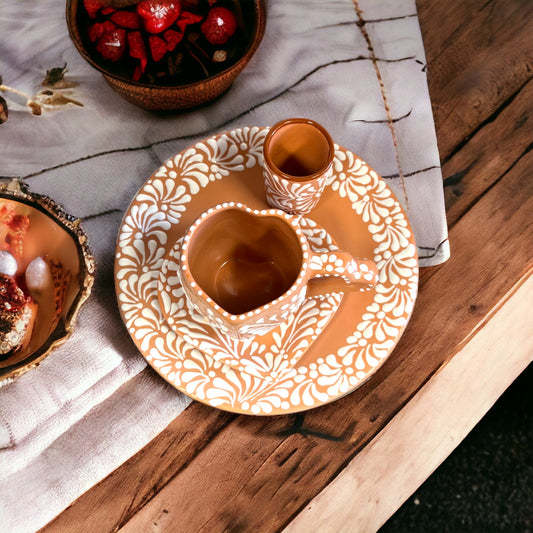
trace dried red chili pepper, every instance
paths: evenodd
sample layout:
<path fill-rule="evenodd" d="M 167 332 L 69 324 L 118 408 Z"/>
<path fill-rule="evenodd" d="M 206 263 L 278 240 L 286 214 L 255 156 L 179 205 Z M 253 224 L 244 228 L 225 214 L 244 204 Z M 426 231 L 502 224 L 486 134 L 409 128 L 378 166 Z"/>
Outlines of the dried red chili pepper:
<path fill-rule="evenodd" d="M 99 1 L 95 0 L 83 0 L 83 3 L 86 11 L 90 18 L 96 18 L 97 14 L 101 10 L 103 6 Z"/>
<path fill-rule="evenodd" d="M 183 11 L 179 19 L 177 20 L 176 25 L 181 33 L 185 33 L 187 26 L 197 23 L 203 20 L 203 18 L 201 15 L 186 11 Z"/>

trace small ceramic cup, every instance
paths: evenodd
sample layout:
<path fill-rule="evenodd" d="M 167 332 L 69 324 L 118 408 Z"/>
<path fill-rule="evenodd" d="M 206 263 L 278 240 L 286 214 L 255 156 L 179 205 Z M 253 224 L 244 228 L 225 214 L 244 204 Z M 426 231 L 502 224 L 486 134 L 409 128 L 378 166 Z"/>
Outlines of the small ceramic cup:
<path fill-rule="evenodd" d="M 362 290 L 368 290 L 376 284 L 378 277 L 376 265 L 371 261 L 353 258 L 349 253 L 339 250 L 329 253 L 316 253 L 312 251 L 299 223 L 299 217 L 277 209 L 253 210 L 240 203 L 229 202 L 219 205 L 204 212 L 191 226 L 182 241 L 179 265 L 179 276 L 186 296 L 192 305 L 210 325 L 238 339 L 244 339 L 263 334 L 287 321 L 299 308 L 305 299 L 308 281 L 312 278 L 327 276 L 342 277 L 346 283 L 357 286 Z"/>
<path fill-rule="evenodd" d="M 266 198 L 269 205 L 283 210 L 289 213 L 300 215 L 310 212 L 317 204 L 322 194 L 327 178 L 331 176 L 333 167 L 334 145 L 332 138 L 323 126 L 312 120 L 303 118 L 291 118 L 275 124 L 266 135 L 263 148 L 264 164 L 264 175 Z"/>

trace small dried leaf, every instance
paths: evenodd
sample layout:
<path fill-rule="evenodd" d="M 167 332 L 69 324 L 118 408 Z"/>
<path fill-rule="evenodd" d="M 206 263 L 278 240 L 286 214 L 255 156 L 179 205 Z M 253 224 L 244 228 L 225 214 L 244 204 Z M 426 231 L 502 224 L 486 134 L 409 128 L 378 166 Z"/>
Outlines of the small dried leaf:
<path fill-rule="evenodd" d="M 28 101 L 28 106 L 32 114 L 36 116 L 40 116 L 42 114 L 42 110 L 40 105 L 38 103 L 31 101 L 29 103 Z"/>
<path fill-rule="evenodd" d="M 47 70 L 45 79 L 43 80 L 42 85 L 47 86 L 55 85 L 57 83 L 63 80 L 67 67 L 66 62 L 63 67 L 55 67 L 49 70 Z"/>
<path fill-rule="evenodd" d="M 183 52 L 177 52 L 174 56 L 170 55 L 168 57 L 168 71 L 170 76 L 178 75 L 181 71 L 181 66 L 184 56 Z"/>

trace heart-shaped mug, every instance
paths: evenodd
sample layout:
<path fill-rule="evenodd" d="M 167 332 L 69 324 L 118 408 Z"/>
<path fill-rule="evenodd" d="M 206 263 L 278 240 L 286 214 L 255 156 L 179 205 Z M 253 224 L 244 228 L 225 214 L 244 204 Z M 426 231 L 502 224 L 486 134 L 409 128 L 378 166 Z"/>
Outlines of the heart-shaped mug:
<path fill-rule="evenodd" d="M 299 309 L 305 298 L 309 280 L 318 277 L 333 276 L 342 277 L 347 284 L 356 285 L 362 290 L 370 290 L 378 281 L 378 272 L 374 261 L 356 258 L 341 249 L 326 253 L 313 253 L 299 223 L 299 216 L 295 216 L 278 209 L 254 210 L 240 203 L 228 202 L 209 209 L 194 222 L 183 238 L 179 263 L 179 275 L 186 296 L 192 305 L 210 325 L 238 339 L 244 339 L 263 334 L 285 322 Z"/>

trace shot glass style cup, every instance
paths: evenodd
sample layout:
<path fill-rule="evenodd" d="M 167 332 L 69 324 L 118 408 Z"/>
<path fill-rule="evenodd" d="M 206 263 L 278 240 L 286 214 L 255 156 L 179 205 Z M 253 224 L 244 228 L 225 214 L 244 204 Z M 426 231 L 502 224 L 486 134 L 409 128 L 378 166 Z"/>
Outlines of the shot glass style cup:
<path fill-rule="evenodd" d="M 263 150 L 264 162 L 264 175 L 266 198 L 269 205 L 292 214 L 301 215 L 308 213 L 316 206 L 324 189 L 326 181 L 331 175 L 333 169 L 334 145 L 332 138 L 323 126 L 312 120 L 303 118 L 292 118 L 277 123 L 270 129 L 265 138 Z"/>
<path fill-rule="evenodd" d="M 313 252 L 299 224 L 299 217 L 277 209 L 253 210 L 240 203 L 229 202 L 207 210 L 191 226 L 182 241 L 178 268 L 180 280 L 185 294 L 190 303 L 210 325 L 237 339 L 244 339 L 263 334 L 287 321 L 303 305 L 309 280 L 316 277 L 333 276 L 340 277 L 364 291 L 377 284 L 378 274 L 375 262 L 354 258 L 346 251 L 338 250 L 327 253 Z"/>

